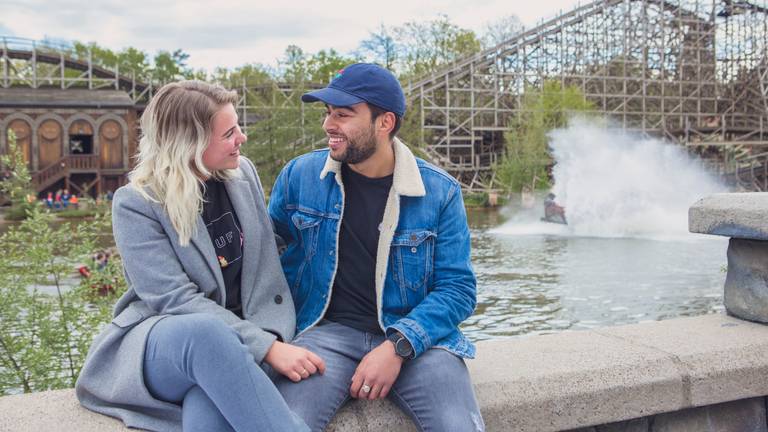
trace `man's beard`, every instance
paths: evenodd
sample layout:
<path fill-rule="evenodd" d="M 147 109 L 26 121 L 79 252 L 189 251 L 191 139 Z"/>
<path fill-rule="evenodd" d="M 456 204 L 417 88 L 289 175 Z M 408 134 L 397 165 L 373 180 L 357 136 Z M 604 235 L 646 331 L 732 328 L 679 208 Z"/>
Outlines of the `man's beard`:
<path fill-rule="evenodd" d="M 357 164 L 363 162 L 372 156 L 376 150 L 376 141 L 373 129 L 372 127 L 356 138 L 347 137 L 347 145 L 344 153 L 337 157 L 331 156 L 331 158 L 339 162 L 350 164 Z"/>

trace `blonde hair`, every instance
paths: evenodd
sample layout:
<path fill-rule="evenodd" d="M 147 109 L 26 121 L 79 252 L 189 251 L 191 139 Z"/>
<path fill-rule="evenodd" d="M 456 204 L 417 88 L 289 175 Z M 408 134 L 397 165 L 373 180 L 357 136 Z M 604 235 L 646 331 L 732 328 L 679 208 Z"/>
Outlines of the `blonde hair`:
<path fill-rule="evenodd" d="M 211 138 L 213 117 L 220 109 L 228 104 L 236 104 L 238 97 L 236 92 L 227 90 L 220 86 L 198 81 L 183 81 L 164 85 L 150 101 L 140 120 L 142 135 L 140 139 L 136 166 L 129 175 L 130 182 L 146 199 L 161 203 L 179 237 L 179 244 L 186 246 L 197 231 L 197 219 L 202 209 L 204 180 L 210 177 L 226 180 L 236 176 L 239 170 L 209 171 L 202 162 L 202 156 Z"/>

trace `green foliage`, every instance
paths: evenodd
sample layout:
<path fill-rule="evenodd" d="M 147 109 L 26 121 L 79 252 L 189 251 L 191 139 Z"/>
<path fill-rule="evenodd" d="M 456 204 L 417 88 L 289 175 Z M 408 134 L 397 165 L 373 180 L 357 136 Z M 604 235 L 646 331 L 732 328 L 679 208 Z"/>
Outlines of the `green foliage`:
<path fill-rule="evenodd" d="M 541 89 L 528 88 L 524 94 L 519 115 L 511 122 L 509 131 L 505 133 L 506 151 L 503 159 L 496 167 L 497 179 L 506 192 L 520 192 L 524 186 L 532 189 L 549 188 L 550 182 L 548 169 L 553 164 L 548 146 L 547 133 L 553 129 L 566 126 L 570 117 L 577 113 L 582 113 L 593 109 L 592 104 L 586 100 L 578 87 L 572 86 L 563 87 L 559 81 L 545 81 Z"/>
<path fill-rule="evenodd" d="M 0 181 L 0 193 L 10 199 L 12 207 L 10 214 L 23 217 L 35 204 L 34 199 L 30 201 L 28 197 L 34 197 L 34 191 L 27 163 L 24 159 L 22 150 L 18 148 L 15 135 L 12 129 L 9 128 L 7 134 L 8 150 L 6 154 L 0 155 L 0 164 L 3 170 L 3 177 Z"/>
<path fill-rule="evenodd" d="M 337 71 L 360 59 L 343 56 L 334 50 L 322 50 L 314 54 L 307 54 L 298 46 L 289 46 L 280 62 L 280 70 L 271 74 L 263 67 L 256 65 L 251 65 L 238 69 L 229 74 L 219 71 L 218 78 L 232 84 L 232 88 L 242 87 L 242 80 L 247 81 L 249 89 L 246 93 L 247 102 L 256 121 L 252 118 L 246 131 L 249 139 L 241 151 L 256 164 L 264 187 L 268 193 L 276 177 L 285 164 L 294 157 L 310 151 L 315 143 L 319 143 L 325 135 L 321 127 L 324 109 L 323 104 L 303 104 L 299 96 L 313 88 L 309 85 L 315 83 L 328 82 Z M 291 92 L 284 92 L 278 86 L 287 84 L 290 88 Z"/>
<path fill-rule="evenodd" d="M 508 15 L 486 24 L 484 28 L 482 39 L 482 44 L 484 49 L 492 48 L 512 38 L 523 29 L 523 25 L 519 18 L 515 15 Z"/>
<path fill-rule="evenodd" d="M 135 73 L 137 77 L 142 77 L 147 75 L 150 68 L 148 57 L 146 53 L 133 47 L 128 47 L 118 53 L 119 71 L 125 71 L 126 75 Z"/>
<path fill-rule="evenodd" d="M 110 215 L 105 212 L 87 223 L 52 225 L 52 216 L 35 207 L 20 225 L 11 227 L 0 239 L 4 251 L 0 258 L 0 394 L 6 394 L 72 387 L 76 380 L 91 342 L 100 326 L 111 319 L 111 307 L 117 295 L 125 289 L 119 257 L 113 257 L 103 271 L 94 271 L 92 278 L 77 279 L 76 264 L 90 261 L 91 254 L 100 247 L 101 239 L 109 233 Z M 111 286 L 111 291 L 102 296 L 98 295 L 99 288 L 105 291 L 106 286 Z"/>
<path fill-rule="evenodd" d="M 358 52 L 369 61 L 376 62 L 396 73 L 402 79 L 416 79 L 460 58 L 481 51 L 481 42 L 473 31 L 454 25 L 445 14 L 436 18 L 428 21 L 411 21 L 397 27 L 388 28 L 383 25 L 375 32 L 371 32 L 368 38 L 360 43 Z"/>
<path fill-rule="evenodd" d="M 204 70 L 193 70 L 187 66 L 189 55 L 182 50 L 160 51 L 151 57 L 146 52 L 129 47 L 118 52 L 102 47 L 95 43 L 74 43 L 71 56 L 85 59 L 90 58 L 97 64 L 111 68 L 119 66 L 120 73 L 129 76 L 135 71 L 138 80 L 167 82 L 182 79 L 210 80 L 244 94 L 250 117 L 244 120 L 249 138 L 243 152 L 256 163 L 266 189 L 269 190 L 275 176 L 286 162 L 320 144 L 324 134 L 321 128 L 322 108 L 319 104 L 304 104 L 299 100 L 302 93 L 329 82 L 337 71 L 350 64 L 361 61 L 374 61 L 391 70 L 402 82 L 417 79 L 481 49 L 481 38 L 472 31 L 453 24 L 446 15 L 439 15 L 434 19 L 423 21 L 412 21 L 396 27 L 381 26 L 359 45 L 357 52 L 347 55 L 332 49 L 324 49 L 314 53 L 307 53 L 300 46 L 288 45 L 276 68 L 260 64 L 247 64 L 232 69 L 216 68 L 209 77 Z M 417 147 L 431 140 L 431 132 L 422 130 L 420 123 L 421 106 L 409 106 L 398 136 L 410 145 Z M 511 17 L 489 31 L 503 32 L 516 23 Z M 286 87 L 292 89 L 292 93 L 282 92 Z"/>
<path fill-rule="evenodd" d="M 361 57 L 366 57 L 371 61 L 376 63 L 386 68 L 391 71 L 395 71 L 395 63 L 398 57 L 398 46 L 390 31 L 382 24 L 377 32 L 370 32 L 369 37 L 361 42 L 358 51 Z"/>
<path fill-rule="evenodd" d="M 293 158 L 309 151 L 313 148 L 313 144 L 321 142 L 325 136 L 321 127 L 324 108 L 321 104 L 303 104 L 298 97 L 308 90 L 299 86 L 290 98 L 283 99 L 281 106 L 272 106 L 257 113 L 260 117 L 258 122 L 250 125 L 245 131 L 249 138 L 241 150 L 245 156 L 252 160 L 257 167 L 261 181 L 268 194 L 275 179 L 284 165 Z M 277 92 L 276 88 L 271 90 Z"/>
<path fill-rule="evenodd" d="M 180 49 L 171 52 L 163 50 L 158 51 L 152 59 L 151 65 L 148 54 L 131 46 L 118 52 L 101 46 L 94 42 L 86 43 L 74 42 L 70 54 L 73 57 L 83 60 L 91 59 L 95 64 L 111 69 L 118 68 L 120 75 L 135 76 L 138 81 L 152 81 L 168 82 L 183 79 L 207 79 L 207 73 L 201 70 L 195 71 L 188 67 L 186 63 L 189 58 L 189 54 Z M 79 73 L 76 71 L 67 71 L 70 75 Z"/>
<path fill-rule="evenodd" d="M 499 196 L 493 192 L 493 196 L 486 192 L 468 192 L 463 195 L 464 204 L 466 208 L 480 208 L 506 206 L 509 201 L 507 197 Z"/>
<path fill-rule="evenodd" d="M 415 98 L 412 104 L 407 107 L 406 115 L 402 120 L 401 127 L 397 135 L 404 142 L 414 147 L 418 147 L 422 146 L 426 143 L 432 141 L 433 130 L 426 130 L 421 127 L 421 104 L 424 102 L 419 98 Z"/>
<path fill-rule="evenodd" d="M 186 78 L 191 72 L 185 64 L 190 55 L 177 48 L 173 53 L 164 50 L 158 51 L 154 58 L 154 67 L 152 71 L 153 78 L 163 83 L 175 81 Z"/>
<path fill-rule="evenodd" d="M 464 193 L 463 198 L 465 207 L 470 208 L 484 207 L 488 205 L 488 193 L 479 192 L 477 193 Z"/>
<path fill-rule="evenodd" d="M 333 49 L 326 50 L 321 50 L 307 59 L 307 65 L 308 77 L 311 82 L 320 83 L 329 83 L 339 70 L 350 64 L 360 61 L 359 58 L 343 56 Z"/>
<path fill-rule="evenodd" d="M 13 206 L 6 210 L 3 214 L 3 218 L 7 221 L 19 221 L 24 220 L 27 216 L 29 212 L 31 206 Z"/>
<path fill-rule="evenodd" d="M 248 64 L 232 69 L 220 68 L 216 68 L 212 75 L 212 81 L 217 83 L 229 89 L 239 89 L 244 85 L 248 87 L 262 86 L 271 84 L 272 80 L 270 73 L 264 66 L 257 64 Z"/>
<path fill-rule="evenodd" d="M 89 58 L 96 64 L 112 69 L 117 67 L 120 73 L 126 76 L 130 76 L 134 73 L 138 80 L 142 79 L 150 74 L 151 69 L 148 56 L 145 52 L 132 47 L 125 48 L 122 51 L 116 52 L 92 42 L 87 44 L 80 42 L 74 42 L 70 55 L 81 60 L 88 60 Z"/>
<path fill-rule="evenodd" d="M 440 15 L 434 20 L 423 22 L 407 22 L 403 26 L 395 28 L 394 32 L 400 48 L 399 52 L 400 64 L 399 72 L 401 77 L 417 78 L 433 71 L 444 65 L 476 52 L 480 51 L 480 42 L 473 31 L 461 28 L 450 22 L 447 16 Z"/>
<path fill-rule="evenodd" d="M 281 81 L 290 83 L 294 85 L 298 84 L 303 85 L 309 83 L 324 84 L 329 82 L 339 70 L 350 64 L 361 61 L 360 58 L 353 56 L 346 56 L 339 54 L 335 49 L 321 50 L 314 54 L 307 54 L 299 47 L 295 45 L 291 45 L 286 48 L 283 58 L 279 62 L 281 66 L 281 70 L 274 78 Z"/>
<path fill-rule="evenodd" d="M 99 209 L 85 208 L 81 208 L 75 209 L 71 208 L 65 210 L 57 211 L 54 215 L 59 218 L 70 219 L 77 219 L 89 217 L 94 217 L 98 215 L 101 210 Z"/>

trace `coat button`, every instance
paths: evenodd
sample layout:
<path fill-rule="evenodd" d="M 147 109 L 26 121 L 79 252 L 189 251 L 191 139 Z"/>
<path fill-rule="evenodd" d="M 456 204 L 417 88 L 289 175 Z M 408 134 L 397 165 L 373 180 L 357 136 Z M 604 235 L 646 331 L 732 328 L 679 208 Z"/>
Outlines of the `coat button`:
<path fill-rule="evenodd" d="M 416 236 L 418 235 L 412 234 L 411 233 L 410 240 L 413 241 L 417 240 L 418 237 Z"/>
<path fill-rule="evenodd" d="M 282 303 L 283 299 L 281 295 L 276 295 L 274 298 L 275 303 L 279 305 L 280 304 Z"/>

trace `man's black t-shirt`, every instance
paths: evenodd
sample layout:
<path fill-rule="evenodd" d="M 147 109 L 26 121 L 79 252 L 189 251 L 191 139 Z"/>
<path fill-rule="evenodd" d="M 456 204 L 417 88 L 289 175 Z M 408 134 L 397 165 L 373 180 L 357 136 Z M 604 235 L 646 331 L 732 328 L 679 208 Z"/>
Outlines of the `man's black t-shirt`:
<path fill-rule="evenodd" d="M 243 240 L 242 232 L 239 225 L 239 221 L 233 208 L 227 192 L 224 183 L 210 178 L 206 183 L 202 216 L 213 244 L 222 273 L 226 289 L 226 308 L 242 318 L 241 289 L 241 279 Z"/>
<path fill-rule="evenodd" d="M 378 323 L 375 286 L 375 272 L 377 248 L 380 233 L 379 228 L 393 179 L 392 175 L 380 178 L 369 178 L 355 172 L 343 163 L 342 173 L 345 195 L 344 213 L 339 235 L 338 266 L 334 282 L 331 301 L 325 316 L 326 319 L 360 330 L 379 334 L 383 333 Z"/>

